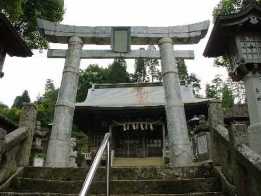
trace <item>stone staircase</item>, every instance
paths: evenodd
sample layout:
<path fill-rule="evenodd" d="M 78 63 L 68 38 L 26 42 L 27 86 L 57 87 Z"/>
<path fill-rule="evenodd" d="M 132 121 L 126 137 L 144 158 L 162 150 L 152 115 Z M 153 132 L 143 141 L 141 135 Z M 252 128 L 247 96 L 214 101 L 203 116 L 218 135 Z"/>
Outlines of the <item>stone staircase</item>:
<path fill-rule="evenodd" d="M 166 168 L 153 167 L 133 168 L 112 168 L 111 180 L 111 194 L 119 196 L 143 196 L 141 195 L 154 196 L 224 196 L 221 192 L 221 186 L 220 179 L 213 173 L 215 173 L 211 167 L 207 166 L 202 166 L 198 167 L 194 167 Z M 27 167 L 11 181 L 10 185 L 3 190 L 1 190 L 0 196 L 77 196 L 80 191 L 83 182 L 88 169 L 80 168 L 57 168 L 53 169 L 49 168 L 43 168 Z M 105 183 L 105 168 L 99 168 L 91 188 L 91 195 L 105 195 L 106 184 Z"/>

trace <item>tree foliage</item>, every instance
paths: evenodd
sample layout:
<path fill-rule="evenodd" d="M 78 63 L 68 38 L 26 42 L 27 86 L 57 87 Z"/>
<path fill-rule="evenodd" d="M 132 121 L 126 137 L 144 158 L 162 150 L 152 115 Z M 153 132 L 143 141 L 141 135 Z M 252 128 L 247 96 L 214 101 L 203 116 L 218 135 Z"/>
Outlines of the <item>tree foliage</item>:
<path fill-rule="evenodd" d="M 200 81 L 195 74 L 191 73 L 190 75 L 188 72 L 187 67 L 185 63 L 184 59 L 179 59 L 177 62 L 178 73 L 181 84 L 190 85 L 192 86 L 193 90 L 193 94 L 197 96 L 199 96 L 199 92 L 201 88 Z"/>
<path fill-rule="evenodd" d="M 207 84 L 206 87 L 206 96 L 209 98 L 213 98 L 222 100 L 222 104 L 224 109 L 228 109 L 233 106 L 234 103 L 245 103 L 246 99 L 245 89 L 243 84 L 242 83 L 234 82 L 230 79 L 228 79 L 224 81 L 221 79 L 220 75 L 216 75 L 214 79 L 212 80 L 211 84 Z"/>
<path fill-rule="evenodd" d="M 51 79 L 47 79 L 45 86 L 45 91 L 43 95 L 39 97 L 35 103 L 37 107 L 38 112 L 37 119 L 42 123 L 40 124 L 44 127 L 48 127 L 49 124 L 52 123 L 55 106 L 57 100 L 58 94 L 58 89 L 56 89 L 52 80 Z"/>
<path fill-rule="evenodd" d="M 96 64 L 90 64 L 85 70 L 81 70 L 80 73 L 78 88 L 77 97 L 77 101 L 80 102 L 84 101 L 87 95 L 88 89 L 91 88 L 92 84 L 95 83 L 103 83 L 107 82 L 107 70 L 104 68 L 100 67 Z"/>
<path fill-rule="evenodd" d="M 13 104 L 11 108 L 10 108 L 6 105 L 2 103 L 0 103 L 0 114 L 1 114 L 11 120 L 17 123 L 19 122 L 19 118 L 21 113 L 21 110 L 24 104 L 26 103 L 30 103 L 31 101 L 27 90 L 25 90 L 22 94 L 22 95 L 16 97 Z"/>
<path fill-rule="evenodd" d="M 213 13 L 214 19 L 219 16 L 226 16 L 231 15 L 237 13 L 241 10 L 249 4 L 247 3 L 254 3 L 261 4 L 261 1 L 259 0 L 220 0 L 219 4 L 214 8 Z"/>
<path fill-rule="evenodd" d="M 135 71 L 133 75 L 131 75 L 132 81 L 135 82 L 158 82 L 162 80 L 159 61 L 158 59 L 144 58 L 139 58 L 135 59 Z M 147 50 L 150 51 L 155 51 L 156 49 L 154 45 L 150 45 Z"/>
<path fill-rule="evenodd" d="M 138 59 L 135 59 L 135 72 L 132 76 L 132 81 L 135 82 L 157 82 L 162 80 L 159 62 L 157 59 L 140 58 L 136 58 Z"/>
<path fill-rule="evenodd" d="M 243 5 L 243 0 L 221 0 L 219 4 L 214 8 L 213 14 L 214 18 L 220 15 L 224 16 L 233 14 L 237 12 L 238 12 Z"/>
<path fill-rule="evenodd" d="M 0 114 L 1 114 L 11 120 L 17 123 L 19 122 L 19 118 L 21 111 L 20 109 L 13 107 L 14 108 L 10 108 L 6 105 L 2 103 L 0 103 Z"/>
<path fill-rule="evenodd" d="M 91 88 L 92 84 L 95 83 L 126 83 L 130 82 L 130 77 L 128 72 L 127 71 L 126 63 L 125 60 L 121 59 L 115 59 L 112 64 L 109 65 L 108 68 L 104 68 L 100 67 L 96 64 L 89 65 L 85 70 L 81 70 L 80 73 L 78 88 L 77 97 L 77 101 L 80 102 L 84 101 L 87 95 L 88 89 Z"/>
<path fill-rule="evenodd" d="M 228 85 L 221 79 L 220 75 L 216 75 L 211 84 L 207 84 L 206 89 L 206 96 L 209 98 L 213 98 L 218 99 L 222 101 L 222 106 L 224 110 L 226 110 L 232 107 L 234 103 L 234 99 L 232 91 Z"/>
<path fill-rule="evenodd" d="M 225 84 L 222 90 L 222 104 L 223 108 L 228 109 L 232 107 L 234 103 L 234 98 L 232 90 L 231 90 L 227 84 Z"/>
<path fill-rule="evenodd" d="M 25 40 L 30 48 L 47 48 L 47 43 L 45 39 L 41 37 L 41 36 L 37 30 L 37 21 L 36 23 L 37 18 L 41 18 L 55 22 L 59 22 L 62 21 L 64 12 L 64 5 L 63 0 L 0 0 L 0 12 L 4 13 L 9 19 L 17 30 Z"/>
<path fill-rule="evenodd" d="M 21 109 L 23 107 L 24 103 L 30 103 L 31 101 L 30 96 L 29 98 L 29 94 L 27 90 L 25 90 L 22 94 L 21 96 L 17 96 L 14 101 L 12 108 L 16 108 Z"/>
<path fill-rule="evenodd" d="M 116 59 L 115 58 L 112 64 L 108 66 L 107 71 L 107 78 L 106 78 L 108 83 L 126 83 L 130 82 L 130 77 L 128 72 L 127 71 L 127 65 L 125 60 L 120 58 Z"/>

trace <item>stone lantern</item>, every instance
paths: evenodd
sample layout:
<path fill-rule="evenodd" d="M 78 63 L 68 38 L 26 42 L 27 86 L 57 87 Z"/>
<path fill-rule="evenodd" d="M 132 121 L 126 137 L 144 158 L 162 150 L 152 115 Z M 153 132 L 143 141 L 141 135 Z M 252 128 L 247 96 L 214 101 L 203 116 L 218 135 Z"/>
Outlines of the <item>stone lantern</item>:
<path fill-rule="evenodd" d="M 217 57 L 222 56 L 227 58 L 230 63 L 230 75 L 234 81 L 238 81 L 243 80 L 246 88 L 248 107 L 250 120 L 249 135 L 249 144 L 252 149 L 261 154 L 261 6 L 257 5 L 256 1 L 244 1 L 245 4 L 239 12 L 226 16 L 218 16 L 216 20 L 208 42 L 204 52 L 204 56 L 209 57 Z"/>

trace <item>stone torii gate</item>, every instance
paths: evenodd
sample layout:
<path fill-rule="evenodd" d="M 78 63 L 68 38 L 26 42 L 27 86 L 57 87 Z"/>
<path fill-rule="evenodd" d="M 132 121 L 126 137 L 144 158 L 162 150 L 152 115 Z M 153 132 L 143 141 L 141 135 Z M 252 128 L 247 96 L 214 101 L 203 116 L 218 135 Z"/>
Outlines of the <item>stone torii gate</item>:
<path fill-rule="evenodd" d="M 68 50 L 48 50 L 48 58 L 66 58 L 61 85 L 55 109 L 52 131 L 47 154 L 46 166 L 53 167 L 67 167 L 69 162 L 70 141 L 78 82 L 79 75 L 80 59 L 103 58 L 136 58 L 140 57 L 147 58 L 156 58 L 161 60 L 166 102 L 166 111 L 168 131 L 170 155 L 170 162 L 172 166 L 184 166 L 192 164 L 192 156 L 191 147 L 188 135 L 183 102 L 182 103 L 181 96 L 178 73 L 176 65 L 176 58 L 193 59 L 194 55 L 193 51 L 173 51 L 173 44 L 196 44 L 206 35 L 209 25 L 209 21 L 205 21 L 189 25 L 168 27 L 128 27 L 129 30 L 130 44 L 135 45 L 159 45 L 160 51 L 156 51 L 136 50 L 124 52 L 115 52 L 111 50 L 82 50 L 83 44 L 111 45 L 113 27 L 86 27 L 63 25 L 43 20 L 38 20 L 38 26 L 40 31 L 49 42 L 57 43 L 68 44 Z"/>

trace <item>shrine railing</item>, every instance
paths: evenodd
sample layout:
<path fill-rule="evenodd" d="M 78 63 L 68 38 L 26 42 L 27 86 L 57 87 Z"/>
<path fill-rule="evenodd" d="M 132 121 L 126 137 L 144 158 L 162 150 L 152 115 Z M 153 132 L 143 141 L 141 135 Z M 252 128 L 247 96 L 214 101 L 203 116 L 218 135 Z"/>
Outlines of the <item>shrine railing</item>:
<path fill-rule="evenodd" d="M 106 196 L 109 196 L 110 194 L 110 177 L 111 159 L 111 152 L 110 143 L 111 133 L 106 133 L 102 142 L 96 155 L 92 164 L 86 177 L 85 181 L 83 185 L 80 193 L 79 196 L 84 196 L 88 195 L 94 177 L 99 166 L 106 149 L 107 149 L 107 153 L 106 178 Z"/>
<path fill-rule="evenodd" d="M 36 107 L 32 104 L 27 104 L 23 106 L 21 116 L 20 114 L 19 128 L 16 129 L 7 134 L 7 131 L 1 128 L 0 129 L 0 191 L 8 186 L 8 183 L 20 172 L 22 168 L 29 165 L 34 130 L 35 130 L 36 118 L 37 114 Z"/>

